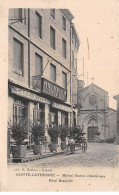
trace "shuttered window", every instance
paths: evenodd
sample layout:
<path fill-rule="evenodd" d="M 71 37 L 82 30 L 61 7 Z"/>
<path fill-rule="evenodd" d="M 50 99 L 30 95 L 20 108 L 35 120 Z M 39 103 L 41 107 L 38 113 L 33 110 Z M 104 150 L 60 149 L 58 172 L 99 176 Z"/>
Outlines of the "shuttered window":
<path fill-rule="evenodd" d="M 17 8 L 15 9 L 14 10 L 14 14 L 15 18 L 21 22 L 22 22 L 22 9 L 20 7 L 19 9 Z"/>
<path fill-rule="evenodd" d="M 62 87 L 66 89 L 67 89 L 67 74 L 64 72 L 62 72 Z"/>
<path fill-rule="evenodd" d="M 66 60 L 66 43 L 65 39 L 62 38 L 62 55 Z"/>
<path fill-rule="evenodd" d="M 23 44 L 19 41 L 16 39 L 14 39 L 13 42 L 13 59 L 14 71 L 19 74 L 22 75 L 23 75 Z"/>
<path fill-rule="evenodd" d="M 50 26 L 50 45 L 55 51 L 55 29 L 54 28 Z"/>
<path fill-rule="evenodd" d="M 43 63 L 43 59 L 40 55 L 36 54 L 35 55 L 35 75 L 42 75 L 42 69 Z"/>
<path fill-rule="evenodd" d="M 56 82 L 56 67 L 52 64 L 50 64 L 50 80 L 54 82 Z"/>
<path fill-rule="evenodd" d="M 36 35 L 42 39 L 42 16 L 38 13 L 36 11 Z"/>

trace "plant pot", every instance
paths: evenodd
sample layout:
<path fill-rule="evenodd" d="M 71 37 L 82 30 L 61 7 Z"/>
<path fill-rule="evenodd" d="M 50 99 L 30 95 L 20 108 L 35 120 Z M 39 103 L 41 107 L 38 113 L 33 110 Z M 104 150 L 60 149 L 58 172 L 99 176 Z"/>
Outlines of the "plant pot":
<path fill-rule="evenodd" d="M 61 148 L 62 150 L 66 149 L 66 143 L 64 142 L 61 143 Z"/>
<path fill-rule="evenodd" d="M 42 154 L 43 146 L 44 145 L 33 145 L 33 151 L 34 155 L 36 155 L 40 154 L 41 155 Z"/>
<path fill-rule="evenodd" d="M 26 156 L 26 145 L 18 145 L 20 146 L 13 145 L 15 146 L 11 146 L 12 154 L 13 158 L 25 158 Z"/>
<path fill-rule="evenodd" d="M 53 151 L 57 152 L 57 144 L 55 144 L 51 143 L 50 146 L 50 152 L 54 152 Z"/>

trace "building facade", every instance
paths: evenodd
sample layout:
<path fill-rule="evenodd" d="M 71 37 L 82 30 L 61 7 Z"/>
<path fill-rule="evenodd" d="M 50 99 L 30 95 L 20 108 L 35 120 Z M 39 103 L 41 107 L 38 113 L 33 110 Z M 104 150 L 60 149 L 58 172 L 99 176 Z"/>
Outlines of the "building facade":
<path fill-rule="evenodd" d="M 94 84 L 92 84 L 87 87 L 83 88 L 83 81 L 79 81 L 78 92 L 78 102 L 80 107 L 80 111 L 78 117 L 78 125 L 80 125 L 84 133 L 85 131 L 86 135 L 86 136 L 89 141 L 94 141 L 105 140 L 116 137 L 116 127 L 117 129 L 116 121 L 116 117 L 117 113 L 116 110 L 109 108 L 109 99 L 108 92 L 107 92 L 96 85 Z"/>
<path fill-rule="evenodd" d="M 46 126 L 53 124 L 59 125 L 60 124 L 64 125 L 71 126 L 73 122 L 72 113 L 76 113 L 75 109 L 72 105 L 72 62 L 71 64 L 72 56 L 71 51 L 75 52 L 75 48 L 72 48 L 72 34 L 74 27 L 71 22 L 74 18 L 70 11 L 66 9 L 9 9 L 9 47 L 8 58 L 9 62 L 8 83 L 8 121 L 11 120 L 16 123 L 21 117 L 25 118 L 29 121 L 33 122 L 45 122 Z M 76 38 L 75 44 L 78 52 L 79 42 L 78 38 Z M 28 129 L 28 143 L 32 142 L 31 141 L 30 132 Z M 79 37 L 76 35 L 75 33 L 75 37 Z M 47 137 L 47 130 L 46 135 Z"/>

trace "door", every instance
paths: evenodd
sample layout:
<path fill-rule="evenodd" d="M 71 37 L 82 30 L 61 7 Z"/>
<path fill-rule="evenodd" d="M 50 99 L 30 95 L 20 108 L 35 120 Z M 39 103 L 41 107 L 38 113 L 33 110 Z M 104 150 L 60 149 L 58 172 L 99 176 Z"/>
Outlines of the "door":
<path fill-rule="evenodd" d="M 98 132 L 98 127 L 96 126 L 92 127 L 88 127 L 88 139 L 89 141 L 93 141 L 95 138 L 95 136 Z"/>

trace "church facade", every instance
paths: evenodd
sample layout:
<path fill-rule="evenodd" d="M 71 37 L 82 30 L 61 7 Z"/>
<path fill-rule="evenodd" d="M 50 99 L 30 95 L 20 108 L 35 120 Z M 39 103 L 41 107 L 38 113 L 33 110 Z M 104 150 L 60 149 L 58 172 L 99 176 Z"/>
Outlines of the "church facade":
<path fill-rule="evenodd" d="M 108 92 L 107 92 L 96 85 L 94 84 L 92 84 L 84 88 L 84 84 L 83 81 L 78 81 L 78 106 L 79 110 L 78 117 L 78 124 L 86 134 L 88 141 L 95 141 L 104 140 L 116 137 L 117 131 L 116 117 L 117 113 L 116 110 L 109 108 L 109 99 Z"/>

